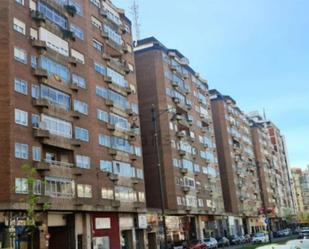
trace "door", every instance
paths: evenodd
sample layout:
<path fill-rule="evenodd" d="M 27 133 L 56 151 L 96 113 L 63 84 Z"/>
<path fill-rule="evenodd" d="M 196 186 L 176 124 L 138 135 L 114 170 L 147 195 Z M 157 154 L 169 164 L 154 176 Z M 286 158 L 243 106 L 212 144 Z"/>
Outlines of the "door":
<path fill-rule="evenodd" d="M 133 249 L 133 245 L 132 230 L 125 230 L 121 232 L 121 249 Z"/>
<path fill-rule="evenodd" d="M 157 249 L 157 244 L 156 233 L 148 233 L 148 248 L 151 249 Z"/>
<path fill-rule="evenodd" d="M 50 236 L 49 245 L 49 249 L 62 249 L 71 248 L 69 247 L 68 238 L 68 230 L 66 226 L 62 226 L 58 227 L 49 227 L 48 229 Z"/>

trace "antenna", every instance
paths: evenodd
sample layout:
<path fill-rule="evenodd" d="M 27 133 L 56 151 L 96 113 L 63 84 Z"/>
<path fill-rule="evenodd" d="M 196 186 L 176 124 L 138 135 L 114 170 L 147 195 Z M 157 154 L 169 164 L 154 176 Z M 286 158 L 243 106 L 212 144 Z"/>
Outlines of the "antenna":
<path fill-rule="evenodd" d="M 265 121 L 267 120 L 266 116 L 266 112 L 264 107 L 263 110 L 263 117 Z"/>
<path fill-rule="evenodd" d="M 135 31 L 135 39 L 138 40 L 140 39 L 140 25 L 139 18 L 140 20 L 139 11 L 139 7 L 138 0 L 133 0 L 133 3 L 130 9 L 131 9 L 131 13 L 133 17 L 134 24 L 133 24 Z"/>

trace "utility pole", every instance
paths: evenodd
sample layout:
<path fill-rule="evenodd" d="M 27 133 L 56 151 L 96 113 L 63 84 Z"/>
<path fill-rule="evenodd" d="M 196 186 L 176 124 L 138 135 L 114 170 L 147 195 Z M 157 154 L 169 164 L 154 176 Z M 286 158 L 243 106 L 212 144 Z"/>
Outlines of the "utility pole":
<path fill-rule="evenodd" d="M 131 9 L 131 14 L 133 18 L 133 25 L 135 32 L 135 39 L 136 41 L 140 39 L 140 22 L 139 7 L 138 0 L 133 0 L 133 1 L 132 5 L 130 9 Z"/>

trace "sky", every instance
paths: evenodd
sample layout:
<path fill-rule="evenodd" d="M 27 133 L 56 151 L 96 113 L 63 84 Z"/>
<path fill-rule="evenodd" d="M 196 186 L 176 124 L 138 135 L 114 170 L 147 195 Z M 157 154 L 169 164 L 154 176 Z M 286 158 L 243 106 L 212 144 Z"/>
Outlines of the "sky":
<path fill-rule="evenodd" d="M 191 67 L 209 81 L 210 88 L 216 88 L 222 93 L 232 96 L 243 111 L 248 112 L 257 110 L 261 112 L 265 109 L 267 118 L 271 120 L 279 127 L 286 138 L 291 166 L 304 167 L 309 164 L 309 13 L 309 0 L 193 0 L 189 1 L 181 0 L 137 0 L 139 7 L 141 38 L 154 36 L 169 48 L 176 48 L 189 59 Z M 129 7 L 133 0 L 114 0 L 115 5 L 126 10 L 127 16 L 131 17 Z"/>

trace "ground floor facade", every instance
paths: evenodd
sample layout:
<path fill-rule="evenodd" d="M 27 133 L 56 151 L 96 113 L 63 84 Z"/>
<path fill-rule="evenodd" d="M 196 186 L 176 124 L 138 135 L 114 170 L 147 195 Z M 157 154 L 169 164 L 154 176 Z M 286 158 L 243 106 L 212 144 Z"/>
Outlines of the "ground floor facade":
<path fill-rule="evenodd" d="M 56 212 L 50 211 L 37 214 L 37 223 L 32 232 L 29 232 L 26 222 L 24 213 L 15 211 L 8 211 L 4 212 L 0 212 L 0 248 L 29 249 L 58 249 L 62 248 L 73 249 L 159 249 L 164 240 L 164 232 L 161 213 L 158 211 L 151 211 L 141 213 L 101 212 Z M 202 239 L 210 237 L 228 237 L 232 235 L 238 235 L 253 234 L 267 229 L 267 220 L 264 216 L 256 217 L 240 217 L 231 215 L 199 214 L 174 214 L 170 213 L 166 215 L 166 225 L 167 241 L 174 244 L 197 239 Z M 279 220 L 271 219 L 270 221 L 274 227 L 278 225 Z"/>

